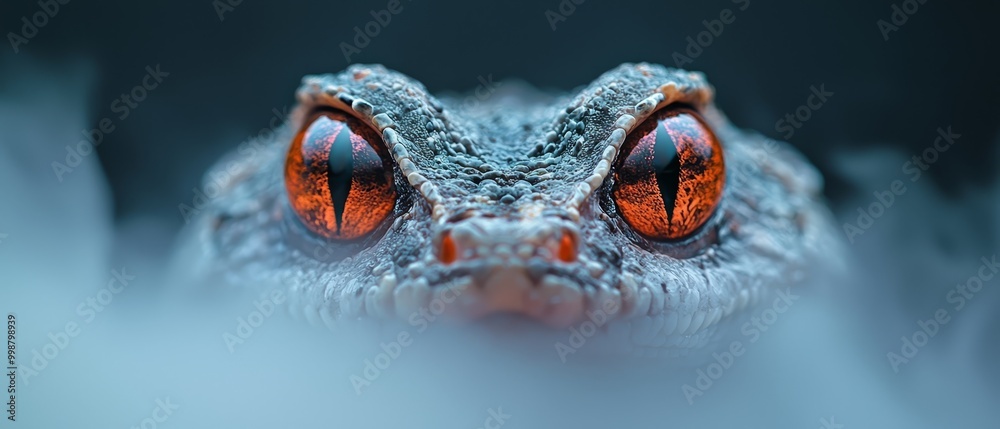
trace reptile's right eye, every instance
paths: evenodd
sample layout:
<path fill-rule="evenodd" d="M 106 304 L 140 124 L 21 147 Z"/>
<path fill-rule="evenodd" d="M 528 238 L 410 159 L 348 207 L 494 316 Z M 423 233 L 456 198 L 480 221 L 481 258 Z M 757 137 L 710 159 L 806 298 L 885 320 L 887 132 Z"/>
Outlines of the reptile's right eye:
<path fill-rule="evenodd" d="M 295 136 L 285 163 L 285 184 L 291 206 L 302 222 L 309 230 L 326 238 L 336 240 L 352 240 L 371 234 L 394 209 L 396 198 L 392 169 L 385 145 L 380 136 L 370 127 L 351 116 L 338 112 L 323 111 L 314 115 Z"/>
<path fill-rule="evenodd" d="M 706 123 L 692 110 L 684 108 L 671 108 L 658 112 L 637 127 L 624 142 L 616 167 L 612 195 L 623 217 L 632 228 L 646 237 L 661 241 L 679 240 L 691 235 L 707 222 L 716 208 L 721 198 L 725 181 L 723 154 L 719 141 Z"/>

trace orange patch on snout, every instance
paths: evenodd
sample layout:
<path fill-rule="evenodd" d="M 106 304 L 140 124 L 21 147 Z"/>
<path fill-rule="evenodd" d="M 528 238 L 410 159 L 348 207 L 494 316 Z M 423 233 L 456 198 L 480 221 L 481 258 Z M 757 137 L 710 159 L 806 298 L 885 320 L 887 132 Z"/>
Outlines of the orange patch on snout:
<path fill-rule="evenodd" d="M 456 245 L 450 234 L 445 233 L 441 241 L 440 248 L 439 259 L 445 264 L 452 264 L 457 258 L 457 250 Z"/>
<path fill-rule="evenodd" d="M 576 261 L 577 255 L 577 250 L 576 241 L 569 233 L 564 233 L 560 241 L 560 245 L 558 255 L 558 259 L 567 263 Z"/>

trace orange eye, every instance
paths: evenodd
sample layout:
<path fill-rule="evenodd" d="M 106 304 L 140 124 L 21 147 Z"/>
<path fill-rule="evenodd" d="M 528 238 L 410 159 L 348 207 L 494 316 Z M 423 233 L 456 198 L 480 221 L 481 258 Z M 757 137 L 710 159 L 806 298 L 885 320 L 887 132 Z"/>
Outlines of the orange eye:
<path fill-rule="evenodd" d="M 385 146 L 380 136 L 370 127 L 351 116 L 337 112 L 322 112 L 312 117 L 295 136 L 287 157 L 285 167 L 285 183 L 291 206 L 305 226 L 313 232 L 329 239 L 352 240 L 372 233 L 394 208 L 396 197 L 391 166 Z"/>
<path fill-rule="evenodd" d="M 722 148 L 714 134 L 695 112 L 687 109 L 668 109 L 655 114 L 637 127 L 624 142 L 615 170 L 615 183 L 612 190 L 612 195 L 625 221 L 636 231 L 647 237 L 658 240 L 675 240 L 685 238 L 693 233 L 709 219 L 719 202 L 723 191 L 725 176 Z"/>

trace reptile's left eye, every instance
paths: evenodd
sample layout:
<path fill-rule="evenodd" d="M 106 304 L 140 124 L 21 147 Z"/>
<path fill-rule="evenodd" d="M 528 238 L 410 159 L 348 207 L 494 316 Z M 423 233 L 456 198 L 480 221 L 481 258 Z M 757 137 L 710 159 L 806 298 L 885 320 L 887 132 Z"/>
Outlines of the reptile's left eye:
<path fill-rule="evenodd" d="M 634 230 L 651 239 L 665 241 L 682 239 L 691 235 L 710 218 L 722 196 L 725 179 L 722 149 L 714 133 L 693 110 L 682 108 L 661 110 L 635 128 L 623 144 L 615 170 L 615 179 L 612 195 L 623 218 Z"/>
<path fill-rule="evenodd" d="M 291 206 L 302 222 L 312 232 L 333 240 L 353 240 L 373 233 L 393 209 L 396 199 L 392 169 L 384 142 L 374 130 L 359 120 L 343 113 L 325 111 L 314 115 L 295 136 L 287 157 L 285 167 L 285 184 Z"/>

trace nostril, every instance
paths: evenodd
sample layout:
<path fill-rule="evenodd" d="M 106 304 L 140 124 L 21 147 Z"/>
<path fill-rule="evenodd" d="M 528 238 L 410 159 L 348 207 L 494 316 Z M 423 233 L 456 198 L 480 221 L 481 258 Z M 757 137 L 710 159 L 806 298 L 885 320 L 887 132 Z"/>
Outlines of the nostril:
<path fill-rule="evenodd" d="M 457 250 L 455 242 L 451 236 L 450 232 L 445 232 L 442 236 L 439 252 L 439 258 L 444 264 L 449 264 L 455 261 L 457 257 Z"/>
<path fill-rule="evenodd" d="M 560 240 L 558 255 L 559 260 L 567 263 L 576 261 L 577 257 L 577 243 L 574 235 L 565 230 Z"/>

